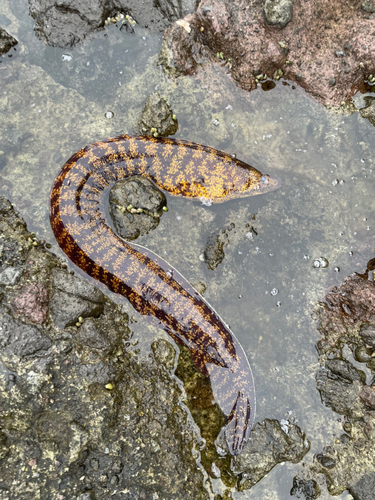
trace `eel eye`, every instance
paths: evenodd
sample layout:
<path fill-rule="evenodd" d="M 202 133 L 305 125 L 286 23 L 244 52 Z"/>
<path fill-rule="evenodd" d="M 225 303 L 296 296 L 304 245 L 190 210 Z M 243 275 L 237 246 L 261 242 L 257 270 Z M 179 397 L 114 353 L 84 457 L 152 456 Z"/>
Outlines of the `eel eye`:
<path fill-rule="evenodd" d="M 267 184 L 269 183 L 268 176 L 266 175 L 262 175 L 261 179 L 260 180 L 263 184 Z"/>

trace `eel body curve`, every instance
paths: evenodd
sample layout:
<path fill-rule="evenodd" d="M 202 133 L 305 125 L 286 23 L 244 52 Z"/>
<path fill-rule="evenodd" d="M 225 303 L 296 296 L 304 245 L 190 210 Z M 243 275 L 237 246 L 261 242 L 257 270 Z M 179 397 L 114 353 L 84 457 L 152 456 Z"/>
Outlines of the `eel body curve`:
<path fill-rule="evenodd" d="M 279 182 L 223 152 L 193 143 L 174 139 L 128 136 L 124 135 L 89 145 L 74 154 L 63 166 L 52 187 L 50 203 L 50 222 L 58 243 L 70 260 L 90 276 L 106 285 L 110 290 L 127 298 L 135 309 L 147 318 L 155 318 L 176 342 L 185 344 L 190 350 L 195 364 L 199 371 L 210 377 L 212 389 L 216 400 L 226 417 L 225 437 L 231 454 L 238 455 L 248 441 L 255 412 L 255 398 L 253 378 L 247 358 L 237 339 L 218 315 L 189 283 L 186 279 L 161 258 L 146 248 L 123 241 L 112 232 L 105 208 L 108 192 L 117 181 L 136 175 L 148 177 L 161 189 L 174 195 L 204 199 L 219 202 L 226 199 L 266 192 L 278 188 Z"/>

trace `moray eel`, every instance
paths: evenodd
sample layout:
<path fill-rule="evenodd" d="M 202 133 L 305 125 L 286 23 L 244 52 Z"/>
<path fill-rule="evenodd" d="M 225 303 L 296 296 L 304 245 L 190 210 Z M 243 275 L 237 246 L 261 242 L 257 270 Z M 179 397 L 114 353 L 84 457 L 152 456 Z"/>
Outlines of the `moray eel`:
<path fill-rule="evenodd" d="M 225 435 L 230 453 L 234 456 L 240 454 L 249 438 L 255 411 L 255 396 L 252 372 L 245 354 L 237 339 L 218 315 L 189 283 L 186 279 L 161 258 L 146 248 L 125 242 L 113 233 L 105 208 L 109 191 L 118 180 L 133 176 L 149 177 L 160 189 L 174 195 L 220 202 L 228 199 L 268 192 L 278 187 L 279 181 L 267 175 L 221 151 L 186 141 L 165 138 L 137 137 L 123 135 L 90 145 L 74 154 L 65 164 L 55 180 L 51 193 L 50 221 L 58 243 L 69 259 L 91 277 L 106 285 L 110 290 L 127 298 L 135 309 L 147 318 L 155 318 L 176 342 L 184 344 L 190 349 L 193 361 L 198 370 L 210 378 L 214 396 L 226 417 Z"/>

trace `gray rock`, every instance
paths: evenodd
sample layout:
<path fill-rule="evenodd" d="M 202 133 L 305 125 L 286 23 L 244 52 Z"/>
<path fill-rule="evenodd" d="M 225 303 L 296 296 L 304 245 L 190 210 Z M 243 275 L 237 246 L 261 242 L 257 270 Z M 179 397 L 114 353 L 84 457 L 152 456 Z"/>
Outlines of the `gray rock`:
<path fill-rule="evenodd" d="M 264 9 L 263 11 L 266 22 L 270 25 L 274 27 L 280 28 L 284 28 L 292 19 L 293 15 L 293 2 L 290 0 L 265 0 Z"/>
<path fill-rule="evenodd" d="M 17 45 L 18 42 L 14 37 L 7 33 L 7 31 L 0 27 L 0 56 L 7 53 L 13 46 Z"/>
<path fill-rule="evenodd" d="M 156 228 L 159 224 L 163 207 L 167 205 L 165 196 L 149 179 L 140 177 L 131 177 L 117 183 L 110 192 L 110 211 L 115 228 L 118 234 L 123 238 L 127 240 L 133 240 L 143 235 Z M 133 213 L 125 208 L 131 206 L 135 209 L 141 209 L 143 213 Z"/>
<path fill-rule="evenodd" d="M 361 9 L 364 11 L 368 13 L 374 13 L 375 11 L 375 7 L 373 1 L 369 0 L 364 0 L 361 5 Z"/>
<path fill-rule="evenodd" d="M 57 2 L 53 0 L 29 0 L 30 14 L 35 20 L 35 34 L 49 45 L 63 48 L 72 47 L 82 42 L 90 35 L 103 30 L 108 16 L 115 16 L 118 12 L 131 15 L 136 22 L 154 32 L 163 32 L 170 23 L 164 16 L 163 12 L 150 0 L 144 0 L 140 2 L 136 0 L 73 0 Z M 120 23 L 120 28 L 129 27 Z"/>
<path fill-rule="evenodd" d="M 352 365 L 346 361 L 335 359 L 326 362 L 326 366 L 318 370 L 316 374 L 317 388 L 320 393 L 322 401 L 326 406 L 330 407 L 339 414 L 347 416 L 351 418 L 361 418 L 364 414 L 364 407 L 360 400 L 359 395 L 363 385 L 363 372 L 359 371 Z"/>
<path fill-rule="evenodd" d="M 13 267 L 6 267 L 0 274 L 0 285 L 14 285 L 19 279 L 22 271 Z"/>
<path fill-rule="evenodd" d="M 370 96 L 365 96 L 364 99 L 367 105 L 363 108 L 359 109 L 359 112 L 362 117 L 368 119 L 371 124 L 375 126 L 375 98 Z"/>
<path fill-rule="evenodd" d="M 25 324 L 12 317 L 5 308 L 0 308 L 0 348 L 12 355 L 13 354 L 21 358 L 23 357 L 30 356 L 40 351 L 47 350 L 51 345 L 51 340 L 40 331 L 37 327 Z"/>
<path fill-rule="evenodd" d="M 364 323 L 360 328 L 359 334 L 363 340 L 365 344 L 369 346 L 373 349 L 375 349 L 375 325 L 372 325 L 368 323 Z"/>
<path fill-rule="evenodd" d="M 353 497 L 354 500 L 374 500 L 375 484 L 375 472 L 369 472 L 362 477 L 358 482 L 349 488 L 349 491 Z"/>
<path fill-rule="evenodd" d="M 223 251 L 224 244 L 221 240 L 219 235 L 211 235 L 208 240 L 204 252 L 204 259 L 207 265 L 208 269 L 213 270 L 222 262 L 225 256 L 224 249 Z"/>
<path fill-rule="evenodd" d="M 293 486 L 290 492 L 291 496 L 295 496 L 298 498 L 303 498 L 306 500 L 314 500 L 320 497 L 320 490 L 318 484 L 313 480 L 306 480 L 295 477 L 293 480 Z"/>
<path fill-rule="evenodd" d="M 333 87 L 336 83 L 336 79 L 332 77 L 332 78 L 329 79 L 328 83 L 330 87 Z"/>
<path fill-rule="evenodd" d="M 69 326 L 75 325 L 78 321 L 79 317 L 86 318 L 92 316 L 99 316 L 102 312 L 104 307 L 104 303 L 93 302 L 82 298 L 76 295 L 70 294 L 59 290 L 55 290 L 52 295 L 50 302 L 50 310 L 53 321 L 56 327 L 61 330 Z"/>
<path fill-rule="evenodd" d="M 184 18 L 186 15 L 191 14 L 196 10 L 199 4 L 200 0 L 155 0 L 155 4 L 167 19 L 172 22 L 178 19 Z"/>
<path fill-rule="evenodd" d="M 295 463 L 300 461 L 310 448 L 310 444 L 305 435 L 298 426 L 290 424 L 288 427 L 288 434 L 282 430 L 280 423 L 276 420 L 265 419 L 264 424 L 257 423 L 252 430 L 251 438 L 244 450 L 236 459 L 233 469 L 233 473 L 242 473 L 242 480 L 240 484 L 241 490 L 250 488 L 269 472 L 275 465 L 281 462 L 288 461 Z"/>
<path fill-rule="evenodd" d="M 20 322 L 10 309 L 0 308 L 0 395 L 2 416 L 0 436 L 0 495 L 17 500 L 43 497 L 88 500 L 122 497 L 136 500 L 143 498 L 181 498 L 181 492 L 188 491 L 187 499 L 207 500 L 208 496 L 203 484 L 204 477 L 191 452 L 197 441 L 197 434 L 189 423 L 187 411 L 181 408 L 181 391 L 172 374 L 156 363 L 154 357 L 140 357 L 136 348 L 137 338 L 130 340 L 131 334 L 128 328 L 128 318 L 115 303 L 106 298 L 104 310 L 98 320 L 87 319 L 79 328 L 61 332 L 48 320 L 38 327 Z M 101 296 L 60 268 L 58 259 L 45 248 L 39 246 L 34 264 L 20 278 L 20 284 L 2 290 L 2 303 L 10 303 L 16 293 L 28 286 L 37 277 L 52 292 L 66 295 L 60 302 L 60 310 L 65 310 L 67 300 L 100 300 Z M 24 224 L 11 207 L 4 213 L 0 212 L 0 241 L 20 247 L 28 262 L 35 253 Z M 107 337 L 113 346 L 113 353 L 96 349 Z M 20 456 L 25 466 L 19 467 Z"/>
<path fill-rule="evenodd" d="M 160 364 L 164 366 L 167 370 L 171 370 L 175 364 L 176 355 L 176 351 L 170 343 L 163 339 L 160 339 L 152 343 L 152 348 L 154 355 L 156 361 Z"/>
<path fill-rule="evenodd" d="M 138 124 L 139 132 L 143 134 L 162 136 L 168 136 L 176 133 L 178 129 L 178 124 L 177 119 L 173 119 L 173 112 L 171 107 L 165 99 L 160 96 L 158 92 L 154 92 L 149 97 L 144 107 L 141 118 Z"/>
<path fill-rule="evenodd" d="M 96 287 L 81 278 L 71 274 L 67 274 L 65 270 L 55 268 L 52 272 L 52 279 L 53 287 L 59 290 L 67 293 L 98 304 L 103 304 L 105 300 L 104 294 Z"/>
<path fill-rule="evenodd" d="M 78 329 L 76 334 L 74 337 L 77 342 L 81 345 L 100 350 L 107 352 L 111 351 L 111 345 L 108 339 L 105 334 L 101 330 L 98 321 L 93 318 L 87 318 L 83 323 Z"/>

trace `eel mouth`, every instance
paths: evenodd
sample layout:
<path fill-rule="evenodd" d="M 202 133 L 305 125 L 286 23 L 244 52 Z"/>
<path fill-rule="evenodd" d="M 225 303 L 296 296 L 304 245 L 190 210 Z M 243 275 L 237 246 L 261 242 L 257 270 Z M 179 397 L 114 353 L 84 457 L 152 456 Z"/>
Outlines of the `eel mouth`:
<path fill-rule="evenodd" d="M 276 190 L 277 189 L 281 186 L 281 180 L 275 175 L 262 174 L 260 178 L 259 182 L 256 187 L 255 190 L 254 194 L 261 194 Z"/>

